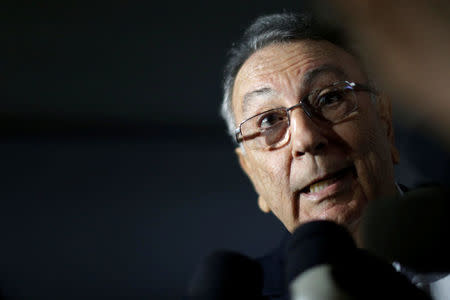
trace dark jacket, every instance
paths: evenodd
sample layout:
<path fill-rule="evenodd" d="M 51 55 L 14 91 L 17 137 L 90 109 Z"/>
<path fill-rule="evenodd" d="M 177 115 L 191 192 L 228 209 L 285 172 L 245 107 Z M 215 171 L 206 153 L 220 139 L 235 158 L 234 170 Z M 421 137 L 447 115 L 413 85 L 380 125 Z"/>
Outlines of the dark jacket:
<path fill-rule="evenodd" d="M 285 254 L 284 252 L 288 241 L 291 234 L 287 231 L 286 231 L 278 247 L 268 254 L 262 257 L 256 259 L 260 264 L 263 270 L 263 286 L 262 295 L 268 299 L 279 300 L 287 300 L 289 299 L 285 284 L 284 274 L 285 266 Z"/>

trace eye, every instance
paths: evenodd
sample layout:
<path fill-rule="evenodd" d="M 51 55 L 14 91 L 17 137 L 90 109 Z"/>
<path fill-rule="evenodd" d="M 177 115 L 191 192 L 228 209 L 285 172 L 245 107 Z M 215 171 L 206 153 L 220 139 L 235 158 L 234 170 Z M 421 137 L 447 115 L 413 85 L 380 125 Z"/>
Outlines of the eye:
<path fill-rule="evenodd" d="M 259 119 L 258 124 L 260 129 L 268 129 L 286 121 L 287 120 L 287 116 L 285 111 L 277 110 L 275 111 L 270 111 L 261 115 Z"/>
<path fill-rule="evenodd" d="M 331 106 L 329 105 L 337 104 L 343 102 L 346 98 L 346 92 L 342 90 L 333 90 L 335 91 L 330 91 L 322 94 L 318 96 L 317 100 L 315 102 L 315 106 L 318 107 Z"/>

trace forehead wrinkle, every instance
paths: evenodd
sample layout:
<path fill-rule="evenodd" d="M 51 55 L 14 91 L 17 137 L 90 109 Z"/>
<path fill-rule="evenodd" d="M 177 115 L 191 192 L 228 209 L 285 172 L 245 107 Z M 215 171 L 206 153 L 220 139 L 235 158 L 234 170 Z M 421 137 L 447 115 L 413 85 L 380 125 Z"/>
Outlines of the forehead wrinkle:
<path fill-rule="evenodd" d="M 243 75 L 243 77 L 246 77 L 251 80 L 273 81 L 274 77 L 278 77 L 289 72 L 292 70 L 297 70 L 299 65 L 303 65 L 303 62 L 295 60 L 298 55 L 294 53 L 292 55 L 286 58 L 277 64 L 272 64 L 275 68 L 268 72 L 267 69 L 271 69 L 270 63 L 268 67 L 265 63 L 259 63 L 252 69 L 250 66 L 250 71 L 246 70 Z M 279 92 L 270 87 L 262 87 L 250 92 L 246 93 L 242 99 L 242 110 L 244 113 L 248 111 L 249 108 L 253 102 L 259 96 L 264 96 L 268 97 L 279 94 L 277 93 Z M 272 60 L 280 59 L 279 57 L 275 58 L 271 58 L 269 59 L 266 58 L 266 62 Z M 294 84 L 297 85 L 298 83 Z"/>
<path fill-rule="evenodd" d="M 293 74 L 291 73 L 299 74 L 304 67 L 308 63 L 308 59 L 298 59 L 298 54 L 297 54 L 280 61 L 276 63 L 266 64 L 259 64 L 253 72 L 252 76 L 248 76 L 253 79 L 264 78 L 271 78 L 278 77 L 284 75 Z M 271 59 L 275 61 L 280 59 L 279 55 L 278 57 Z"/>
<path fill-rule="evenodd" d="M 266 87 L 271 88 L 274 92 L 278 92 L 272 86 L 273 80 L 277 81 L 274 76 L 278 77 L 282 74 L 295 73 L 301 76 L 292 82 L 297 97 L 308 90 L 308 85 L 311 86 L 319 75 L 327 71 L 345 79 L 349 78 L 339 62 L 329 62 L 330 56 L 335 57 L 336 55 L 335 51 L 330 50 L 325 43 L 322 47 L 323 42 L 307 41 L 307 43 L 301 42 L 271 45 L 257 51 L 250 56 L 237 73 L 234 87 L 236 87 L 244 82 L 255 82 L 259 81 L 259 86 L 254 87 L 262 90 Z M 249 97 L 246 99 L 242 96 L 238 98 L 232 97 L 236 100 L 240 99 L 240 107 L 241 113 L 248 112 L 248 110 L 254 102 Z M 311 66 L 324 59 L 324 64 L 308 71 Z M 258 95 L 269 95 L 268 89 Z M 267 86 L 260 84 L 269 81 Z M 300 73 L 304 73 L 303 77 Z"/>
<path fill-rule="evenodd" d="M 252 62 L 250 65 L 254 64 L 250 73 L 254 73 L 247 77 L 270 77 L 282 73 L 288 73 L 293 70 L 299 72 L 307 66 L 314 63 L 319 60 L 322 59 L 336 56 L 336 53 L 328 49 L 318 48 L 320 49 L 312 48 L 310 45 L 306 44 L 304 49 L 300 52 L 295 48 L 291 49 L 282 44 L 278 44 L 267 47 L 275 47 L 283 53 L 276 55 L 256 52 L 251 58 Z M 315 69 L 315 71 L 311 70 L 304 75 L 305 79 L 302 83 L 310 84 L 318 73 L 326 71 L 334 72 L 338 75 L 344 76 L 346 75 L 342 68 L 331 64 L 325 64 Z"/>
<path fill-rule="evenodd" d="M 297 66 L 305 64 L 306 58 L 317 53 L 318 52 L 309 53 L 307 49 L 302 52 L 304 53 L 299 53 L 297 48 L 285 47 L 293 45 L 290 43 L 286 45 L 280 44 L 271 45 L 259 50 L 250 56 L 244 64 L 240 71 L 241 75 L 248 78 L 269 77 L 275 74 L 286 72 L 288 72 L 292 69 L 297 69 Z M 275 49 L 280 52 L 277 56 L 272 53 L 266 53 L 266 50 Z M 306 56 L 299 61 L 299 57 Z"/>

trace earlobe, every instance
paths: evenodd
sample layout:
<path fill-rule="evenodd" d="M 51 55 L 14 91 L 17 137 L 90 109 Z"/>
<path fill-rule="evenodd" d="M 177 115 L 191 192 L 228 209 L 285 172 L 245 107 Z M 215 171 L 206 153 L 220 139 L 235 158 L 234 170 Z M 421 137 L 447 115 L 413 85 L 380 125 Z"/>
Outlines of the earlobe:
<path fill-rule="evenodd" d="M 271 211 L 270 208 L 265 200 L 260 196 L 258 198 L 258 205 L 261 210 L 265 213 L 269 213 Z"/>
<path fill-rule="evenodd" d="M 389 98 L 386 94 L 381 94 L 378 98 L 378 104 L 377 102 L 379 116 L 385 128 L 386 134 L 390 142 L 393 142 L 394 136 L 392 122 L 392 113 L 391 102 Z"/>
<path fill-rule="evenodd" d="M 384 126 L 385 132 L 389 142 L 390 146 L 391 157 L 393 164 L 397 164 L 399 161 L 400 154 L 395 145 L 395 139 L 394 130 L 392 122 L 392 114 L 391 101 L 387 95 L 383 94 L 378 97 L 378 110 L 380 118 Z"/>

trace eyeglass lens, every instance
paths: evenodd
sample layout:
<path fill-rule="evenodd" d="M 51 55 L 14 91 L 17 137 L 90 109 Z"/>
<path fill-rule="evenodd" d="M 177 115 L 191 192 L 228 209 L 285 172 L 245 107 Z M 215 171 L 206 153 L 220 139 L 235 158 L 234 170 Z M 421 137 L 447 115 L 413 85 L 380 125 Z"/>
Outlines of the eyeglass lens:
<path fill-rule="evenodd" d="M 267 111 L 257 115 L 247 120 L 241 124 L 241 128 L 242 138 L 248 147 L 255 149 L 260 148 L 265 148 L 269 147 L 274 148 L 281 146 L 289 138 L 289 112 L 290 108 L 280 108 Z M 310 103 L 306 104 L 312 109 L 313 115 L 329 121 L 333 123 L 339 122 L 355 110 L 357 106 L 356 97 L 352 87 L 347 84 L 343 84 L 323 89 L 308 96 L 307 101 Z"/>

